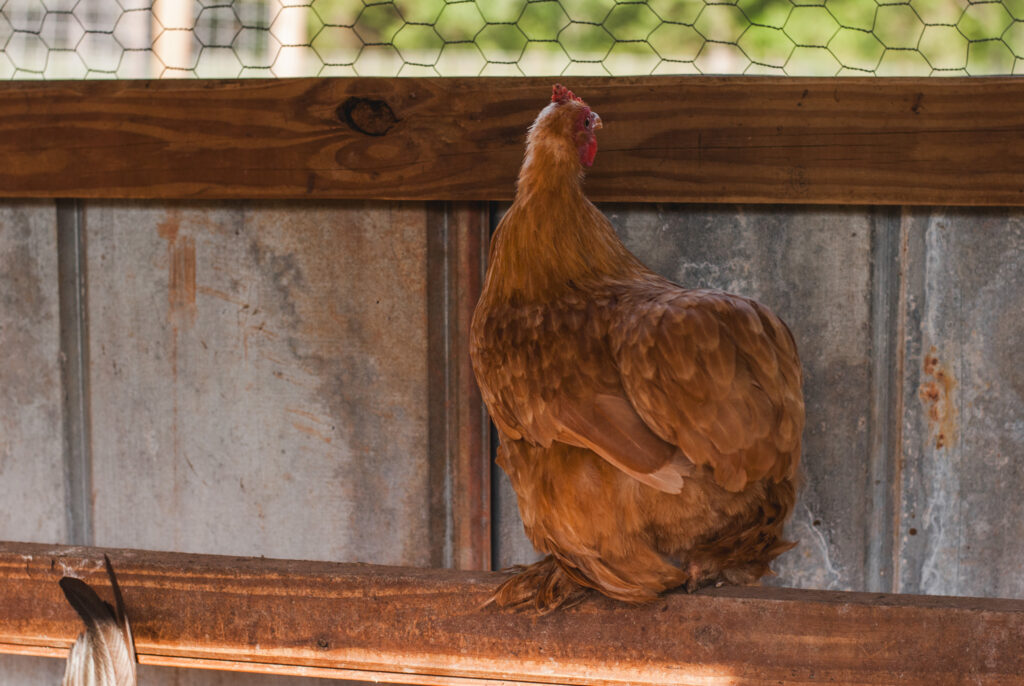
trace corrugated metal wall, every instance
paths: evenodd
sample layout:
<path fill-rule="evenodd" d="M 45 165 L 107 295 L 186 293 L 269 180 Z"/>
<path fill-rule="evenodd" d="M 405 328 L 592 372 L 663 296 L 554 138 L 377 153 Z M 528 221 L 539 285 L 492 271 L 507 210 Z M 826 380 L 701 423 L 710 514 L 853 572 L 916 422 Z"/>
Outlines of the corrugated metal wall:
<path fill-rule="evenodd" d="M 0 410 L 0 537 L 10 540 L 47 541 L 68 541 L 62 432 L 63 423 L 55 207 L 52 202 L 5 203 L 0 208 Z M 64 665 L 55 660 L 0 655 L 0 685 L 59 684 Z"/>
<path fill-rule="evenodd" d="M 895 571 L 898 590 L 916 593 L 1024 597 L 1024 498 L 1024 368 L 1020 362 L 1024 346 L 1024 212 L 992 210 L 917 212 L 905 214 L 901 238 L 907 254 L 904 263 L 906 286 L 899 304 L 906 331 L 906 363 L 902 371 L 902 462 L 895 465 L 900 487 L 896 513 Z"/>
<path fill-rule="evenodd" d="M 89 204 L 85 213 L 88 266 L 89 385 L 91 390 L 94 539 L 103 545 L 308 559 L 355 559 L 390 564 L 429 565 L 432 553 L 428 522 L 427 399 L 425 215 L 421 207 L 346 205 L 341 206 L 171 207 Z M 151 511 L 160 516 L 126 516 Z"/>
<path fill-rule="evenodd" d="M 0 209 L 0 346 L 6 359 L 0 370 L 0 409 L 4 425 L 0 440 L 0 538 L 198 552 L 416 565 L 442 564 L 444 543 L 432 502 L 434 471 L 427 448 L 427 212 L 423 205 L 345 203 L 164 205 L 92 202 L 61 213 L 80 231 L 85 288 L 83 318 L 58 306 L 61 279 L 76 280 L 76 274 L 58 274 L 58 239 L 75 227 L 59 227 L 54 203 L 11 203 Z M 86 340 L 82 378 L 87 435 L 72 427 L 72 442 L 85 442 L 84 452 L 62 448 L 64 408 L 60 360 L 61 330 L 79 326 Z M 145 684 L 293 683 L 292 679 L 219 674 L 149 668 L 139 675 Z M 0 684 L 58 683 L 59 666 L 53 661 L 0 657 Z M 85 497 L 74 496 L 84 480 Z"/>
<path fill-rule="evenodd" d="M 196 204 L 5 202 L 0 211 L 0 539 L 435 566 L 451 559 L 436 459 L 429 446 L 428 372 L 434 355 L 428 348 L 428 208 L 418 203 L 238 203 Z M 802 545 L 779 560 L 776 583 L 801 587 L 1024 597 L 1021 491 L 1024 487 L 1024 377 L 1016 360 L 1024 333 L 1024 211 L 632 205 L 604 207 L 632 250 L 653 268 L 685 285 L 718 287 L 754 296 L 775 309 L 792 327 L 805 362 L 808 417 L 804 456 L 805 484 L 791 528 Z M 495 562 L 500 565 L 532 559 L 507 484 L 495 470 Z M 290 679 L 145 668 L 145 684 L 300 683 Z M 57 683 L 63 666 L 52 660 L 0 657 L 0 684 Z"/>

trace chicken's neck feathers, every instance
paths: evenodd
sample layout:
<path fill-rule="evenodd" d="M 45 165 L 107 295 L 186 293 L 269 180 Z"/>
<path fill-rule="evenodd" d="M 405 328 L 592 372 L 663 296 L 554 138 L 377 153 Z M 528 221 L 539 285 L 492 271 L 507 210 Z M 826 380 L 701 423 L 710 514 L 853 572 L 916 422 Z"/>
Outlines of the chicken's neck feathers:
<path fill-rule="evenodd" d="M 649 272 L 619 239 L 609 221 L 584 195 L 579 164 L 567 165 L 563 159 L 552 156 L 539 157 L 533 148 L 527 152 L 513 204 L 499 225 L 492 242 L 485 291 L 498 298 L 534 302 L 548 299 L 565 291 L 608 279 L 626 279 Z"/>

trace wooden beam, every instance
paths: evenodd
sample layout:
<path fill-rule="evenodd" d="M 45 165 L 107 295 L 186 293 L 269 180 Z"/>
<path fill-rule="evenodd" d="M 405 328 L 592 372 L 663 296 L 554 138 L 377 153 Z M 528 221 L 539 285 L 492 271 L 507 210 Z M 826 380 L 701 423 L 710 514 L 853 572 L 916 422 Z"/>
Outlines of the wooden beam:
<path fill-rule="evenodd" d="M 569 684 L 806 685 L 824 683 L 873 685 L 1018 684 L 1024 671 L 1024 601 L 805 591 L 771 588 L 726 588 L 694 595 L 672 594 L 636 609 L 597 596 L 572 609 L 541 617 L 528 613 L 510 614 L 481 606 L 500 578 L 500 574 L 118 550 L 108 550 L 123 592 L 141 663 L 425 684 Z M 0 542 L 0 652 L 63 656 L 81 626 L 56 584 L 62 575 L 79 576 L 110 598 L 99 549 Z"/>
<path fill-rule="evenodd" d="M 553 78 L 307 79 L 212 81 L 7 82 L 0 85 L 0 182 L 1 197 L 157 198 L 352 198 L 418 200 L 510 200 L 527 127 L 547 100 Z M 1024 205 L 1024 82 L 1018 78 L 867 78 L 669 77 L 589 78 L 565 78 L 605 119 L 597 162 L 588 176 L 587 192 L 595 201 L 992 205 Z"/>

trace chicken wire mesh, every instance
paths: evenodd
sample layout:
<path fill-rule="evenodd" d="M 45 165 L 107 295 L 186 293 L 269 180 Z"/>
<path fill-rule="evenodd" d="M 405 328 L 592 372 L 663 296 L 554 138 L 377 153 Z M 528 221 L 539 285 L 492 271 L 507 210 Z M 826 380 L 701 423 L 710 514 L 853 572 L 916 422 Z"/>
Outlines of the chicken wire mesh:
<path fill-rule="evenodd" d="M 973 2 L 965 0 L 535 0 L 244 0 L 0 0 L 0 78 L 57 79 L 102 78 L 358 76 L 625 75 L 710 73 L 809 76 L 858 75 L 902 76 L 1024 74 L 1024 0 Z"/>

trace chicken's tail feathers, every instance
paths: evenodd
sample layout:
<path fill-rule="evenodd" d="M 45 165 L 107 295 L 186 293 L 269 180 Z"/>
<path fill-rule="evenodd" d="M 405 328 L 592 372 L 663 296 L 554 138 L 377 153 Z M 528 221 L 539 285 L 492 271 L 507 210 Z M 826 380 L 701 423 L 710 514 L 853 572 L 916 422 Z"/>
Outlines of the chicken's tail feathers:
<path fill-rule="evenodd" d="M 106 568 L 114 591 L 116 609 L 100 599 L 94 589 L 83 581 L 72 577 L 64 577 L 58 582 L 69 603 L 85 624 L 85 631 L 78 636 L 70 651 L 62 684 L 66 686 L 136 686 L 136 657 L 133 638 L 124 609 L 123 599 L 109 560 L 105 555 Z"/>
<path fill-rule="evenodd" d="M 727 528 L 717 531 L 692 549 L 688 556 L 695 570 L 687 586 L 690 591 L 720 581 L 741 585 L 751 584 L 763 576 L 773 574 L 770 565 L 777 557 L 796 546 L 797 542 L 782 538 L 784 525 L 792 510 L 795 499 L 795 489 L 791 480 L 779 482 L 766 481 L 764 494 L 757 506 L 747 517 L 734 520 Z"/>
<path fill-rule="evenodd" d="M 110 580 L 115 602 L 115 618 L 122 631 L 129 653 L 133 663 L 133 672 L 134 670 L 134 664 L 137 660 L 137 656 L 134 644 L 134 640 L 128 618 L 125 612 L 125 608 L 123 596 L 118 582 L 108 555 L 104 554 L 105 567 Z"/>
<path fill-rule="evenodd" d="M 517 573 L 502 583 L 487 600 L 484 606 L 493 604 L 502 609 L 519 610 L 535 609 L 541 616 L 560 608 L 568 608 L 581 602 L 588 594 L 589 590 L 571 578 L 553 556 L 549 555 L 543 559 L 530 565 L 515 567 Z"/>
<path fill-rule="evenodd" d="M 66 576 L 60 579 L 59 584 L 68 602 L 86 625 L 86 631 L 96 631 L 110 621 L 115 621 L 114 611 L 109 604 L 101 600 L 92 588 L 82 580 Z"/>

